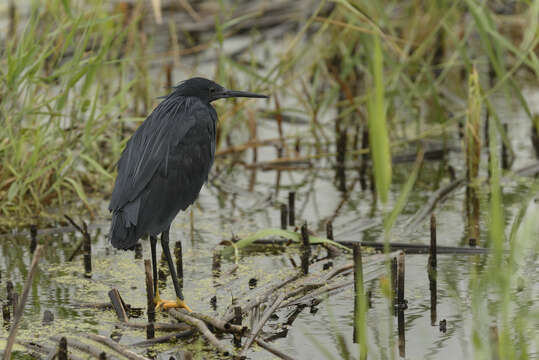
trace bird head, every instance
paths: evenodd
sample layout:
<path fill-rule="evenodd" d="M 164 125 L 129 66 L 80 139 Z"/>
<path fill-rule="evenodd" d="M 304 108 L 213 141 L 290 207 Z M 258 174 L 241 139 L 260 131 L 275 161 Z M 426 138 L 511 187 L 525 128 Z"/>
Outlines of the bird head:
<path fill-rule="evenodd" d="M 196 77 L 184 81 L 175 87 L 175 91 L 178 95 L 185 96 L 190 96 L 197 97 L 208 103 L 221 98 L 241 97 L 260 98 L 268 98 L 268 96 L 249 92 L 229 90 L 210 80 L 200 77 Z"/>

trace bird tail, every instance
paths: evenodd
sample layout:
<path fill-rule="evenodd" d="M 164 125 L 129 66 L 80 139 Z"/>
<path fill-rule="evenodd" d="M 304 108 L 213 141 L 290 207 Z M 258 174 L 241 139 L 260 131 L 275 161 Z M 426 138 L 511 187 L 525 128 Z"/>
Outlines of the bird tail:
<path fill-rule="evenodd" d="M 136 228 L 131 222 L 127 220 L 126 215 L 122 209 L 117 211 L 113 211 L 112 220 L 109 236 L 111 243 L 114 247 L 119 249 L 128 250 L 133 249 L 139 239 L 136 233 Z"/>

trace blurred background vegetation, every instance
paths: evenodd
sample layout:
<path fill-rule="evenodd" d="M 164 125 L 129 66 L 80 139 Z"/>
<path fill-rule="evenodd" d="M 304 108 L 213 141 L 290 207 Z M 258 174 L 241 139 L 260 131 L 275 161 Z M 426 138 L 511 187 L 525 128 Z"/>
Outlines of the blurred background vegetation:
<path fill-rule="evenodd" d="M 115 176 L 115 166 L 126 141 L 171 87 L 182 80 L 196 75 L 213 79 L 226 87 L 272 94 L 268 103 L 239 100 L 215 103 L 220 116 L 216 172 L 264 166 L 276 166 L 324 158 L 338 171 L 352 164 L 361 182 L 370 182 L 383 209 L 386 238 L 418 179 L 424 150 L 438 146 L 445 152 L 457 147 L 462 161 L 451 164 L 458 173 L 468 173 L 468 183 L 482 189 L 487 210 L 488 242 L 495 255 L 475 260 L 469 282 L 469 297 L 453 294 L 459 305 L 472 308 L 473 326 L 471 337 L 476 358 L 527 359 L 538 351 L 529 345 L 536 341 L 537 309 L 528 300 L 538 292 L 533 280 L 538 256 L 527 263 L 523 261 L 526 241 L 538 243 L 533 212 L 527 217 L 528 201 L 538 194 L 537 180 L 525 180 L 526 200 L 519 204 L 511 226 L 506 226 L 501 184 L 505 174 L 515 183 L 524 184 L 520 178 L 513 177 L 499 157 L 501 143 L 505 144 L 506 159 L 518 161 L 508 130 L 515 124 L 499 110 L 508 105 L 525 113 L 525 130 L 536 150 L 526 160 L 539 155 L 539 117 L 529 99 L 537 96 L 539 72 L 539 0 L 432 0 L 329 1 L 299 0 L 191 0 L 115 1 L 95 0 L 9 0 L 0 4 L 0 232 L 8 232 L 33 224 L 40 228 L 58 225 L 64 213 L 80 213 L 86 218 L 107 217 L 106 207 Z M 408 154 L 420 154 L 414 169 L 397 180 L 392 167 L 397 155 Z M 259 126 L 262 119 L 276 122 L 276 134 Z M 441 175 L 425 181 L 432 192 L 439 189 Z M 386 201 L 391 185 L 399 197 L 390 209 Z M 255 149 L 270 145 L 277 149 L 271 156 L 258 154 Z M 344 194 L 351 184 L 337 181 L 337 186 Z M 531 289 L 523 296 L 517 296 L 527 283 Z M 306 131 L 290 128 L 288 124 L 301 124 Z M 489 295 L 498 295 L 485 311 Z M 498 321 L 493 330 L 490 316 Z M 350 352 L 342 344 L 341 354 Z"/>
<path fill-rule="evenodd" d="M 522 94 L 520 79 L 537 79 L 539 70 L 538 53 L 538 1 L 416 1 L 252 1 L 182 1 L 129 2 L 51 0 L 19 2 L 11 1 L 3 5 L 3 34 L 0 64 L 0 201 L 1 227 L 5 229 L 38 221 L 53 222 L 58 208 L 68 206 L 91 213 L 97 208 L 93 199 L 106 198 L 112 189 L 115 165 L 125 141 L 171 86 L 201 69 L 193 71 L 200 62 L 207 64 L 204 75 L 230 87 L 248 88 L 273 94 L 275 99 L 265 110 L 265 115 L 281 121 L 283 111 L 309 120 L 311 132 L 300 136 L 312 140 L 311 156 L 329 156 L 339 151 L 347 159 L 356 159 L 368 143 L 362 136 L 364 127 L 370 126 L 376 182 L 382 200 L 391 181 L 390 152 L 395 153 L 401 145 L 452 131 L 465 119 L 468 77 L 473 65 L 480 70 L 481 97 L 496 122 L 496 131 L 508 142 L 499 118 L 489 102 L 494 91 L 501 90 L 527 112 L 532 126 L 539 127 Z M 222 115 L 218 151 L 236 144 L 230 130 L 250 132 L 254 121 L 237 110 L 244 103 L 217 104 Z M 291 145 L 300 134 L 282 134 L 283 141 Z M 230 38 L 240 45 L 225 45 Z M 328 118 L 337 109 L 338 115 Z"/>

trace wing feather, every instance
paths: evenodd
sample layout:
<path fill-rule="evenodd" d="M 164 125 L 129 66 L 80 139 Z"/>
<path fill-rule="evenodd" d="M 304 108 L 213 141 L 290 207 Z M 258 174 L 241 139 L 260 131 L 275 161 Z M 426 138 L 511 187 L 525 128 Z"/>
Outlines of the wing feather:
<path fill-rule="evenodd" d="M 178 144 L 195 124 L 198 116 L 193 116 L 203 111 L 208 113 L 208 109 L 202 102 L 195 98 L 180 97 L 180 98 L 170 95 L 160 103 L 137 130 L 127 144 L 118 163 L 118 173 L 109 206 L 109 211 L 116 211 L 122 208 L 128 203 L 134 201 L 141 193 L 150 181 L 164 160 L 168 166 L 168 152 Z"/>

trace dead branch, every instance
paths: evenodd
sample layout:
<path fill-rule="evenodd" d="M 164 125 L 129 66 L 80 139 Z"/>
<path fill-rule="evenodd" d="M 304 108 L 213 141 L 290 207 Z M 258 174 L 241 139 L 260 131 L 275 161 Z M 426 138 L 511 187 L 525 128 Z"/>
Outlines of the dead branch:
<path fill-rule="evenodd" d="M 176 340 L 190 337 L 194 335 L 195 331 L 191 326 L 189 329 L 181 332 L 164 336 L 158 337 L 151 339 L 131 344 L 130 346 L 137 347 L 145 347 L 152 346 L 156 344 L 172 342 Z"/>
<path fill-rule="evenodd" d="M 255 339 L 255 342 L 261 347 L 270 352 L 276 356 L 284 360 L 294 360 L 293 358 L 286 354 L 285 354 L 271 345 L 264 341 L 259 339 Z"/>
<path fill-rule="evenodd" d="M 127 349 L 123 346 L 119 344 L 111 339 L 100 335 L 92 334 L 87 334 L 86 336 L 91 339 L 95 341 L 105 345 L 122 355 L 131 360 L 150 360 L 143 356 L 137 354 Z"/>
<path fill-rule="evenodd" d="M 466 183 L 466 179 L 463 177 L 457 179 L 449 184 L 439 189 L 430 196 L 428 201 L 409 219 L 406 223 L 405 229 L 410 229 L 407 231 L 411 231 L 417 228 L 420 223 L 427 218 L 429 214 L 433 211 L 437 204 L 437 203 L 441 201 L 450 193 Z"/>
<path fill-rule="evenodd" d="M 282 288 L 288 284 L 297 280 L 300 276 L 298 273 L 286 279 L 273 286 L 263 293 L 264 294 L 259 295 L 254 299 L 247 299 L 241 309 L 242 315 L 248 312 L 252 309 L 264 302 L 273 294 L 278 290 Z M 224 316 L 223 321 L 230 322 L 235 316 L 232 308 L 230 308 L 228 314 Z"/>
<path fill-rule="evenodd" d="M 213 333 L 209 330 L 204 322 L 196 318 L 190 316 L 180 311 L 173 309 L 169 309 L 168 312 L 174 317 L 179 320 L 184 322 L 197 328 L 201 334 L 205 337 L 207 341 L 225 356 L 232 354 L 232 351 L 230 350 L 217 339 Z"/>
<path fill-rule="evenodd" d="M 269 318 L 273 313 L 279 306 L 285 298 L 285 294 L 280 294 L 273 302 L 271 306 L 265 311 L 261 319 L 255 327 L 254 327 L 252 332 L 245 343 L 240 355 L 240 357 L 245 355 L 252 343 L 259 334 L 265 324 Z"/>
<path fill-rule="evenodd" d="M 153 323 L 155 331 L 178 331 L 182 332 L 191 329 L 191 327 L 184 323 Z M 133 320 L 126 322 L 119 322 L 115 325 L 126 327 L 140 329 L 146 329 L 149 323 L 144 321 L 134 321 Z"/>
<path fill-rule="evenodd" d="M 234 325 L 229 322 L 224 321 L 220 319 L 217 319 L 208 315 L 194 312 L 188 314 L 193 317 L 203 321 L 207 324 L 212 326 L 217 329 L 223 332 L 229 333 L 244 334 L 247 329 L 248 328 L 244 326 Z"/>
<path fill-rule="evenodd" d="M 73 338 L 67 338 L 68 347 L 72 347 L 77 349 L 96 358 L 100 358 L 102 355 L 102 353 L 105 353 L 107 359 L 111 359 L 115 358 L 108 353 L 103 351 L 96 347 L 92 345 L 85 343 Z M 52 336 L 51 339 L 56 342 L 60 340 L 61 336 Z"/>

